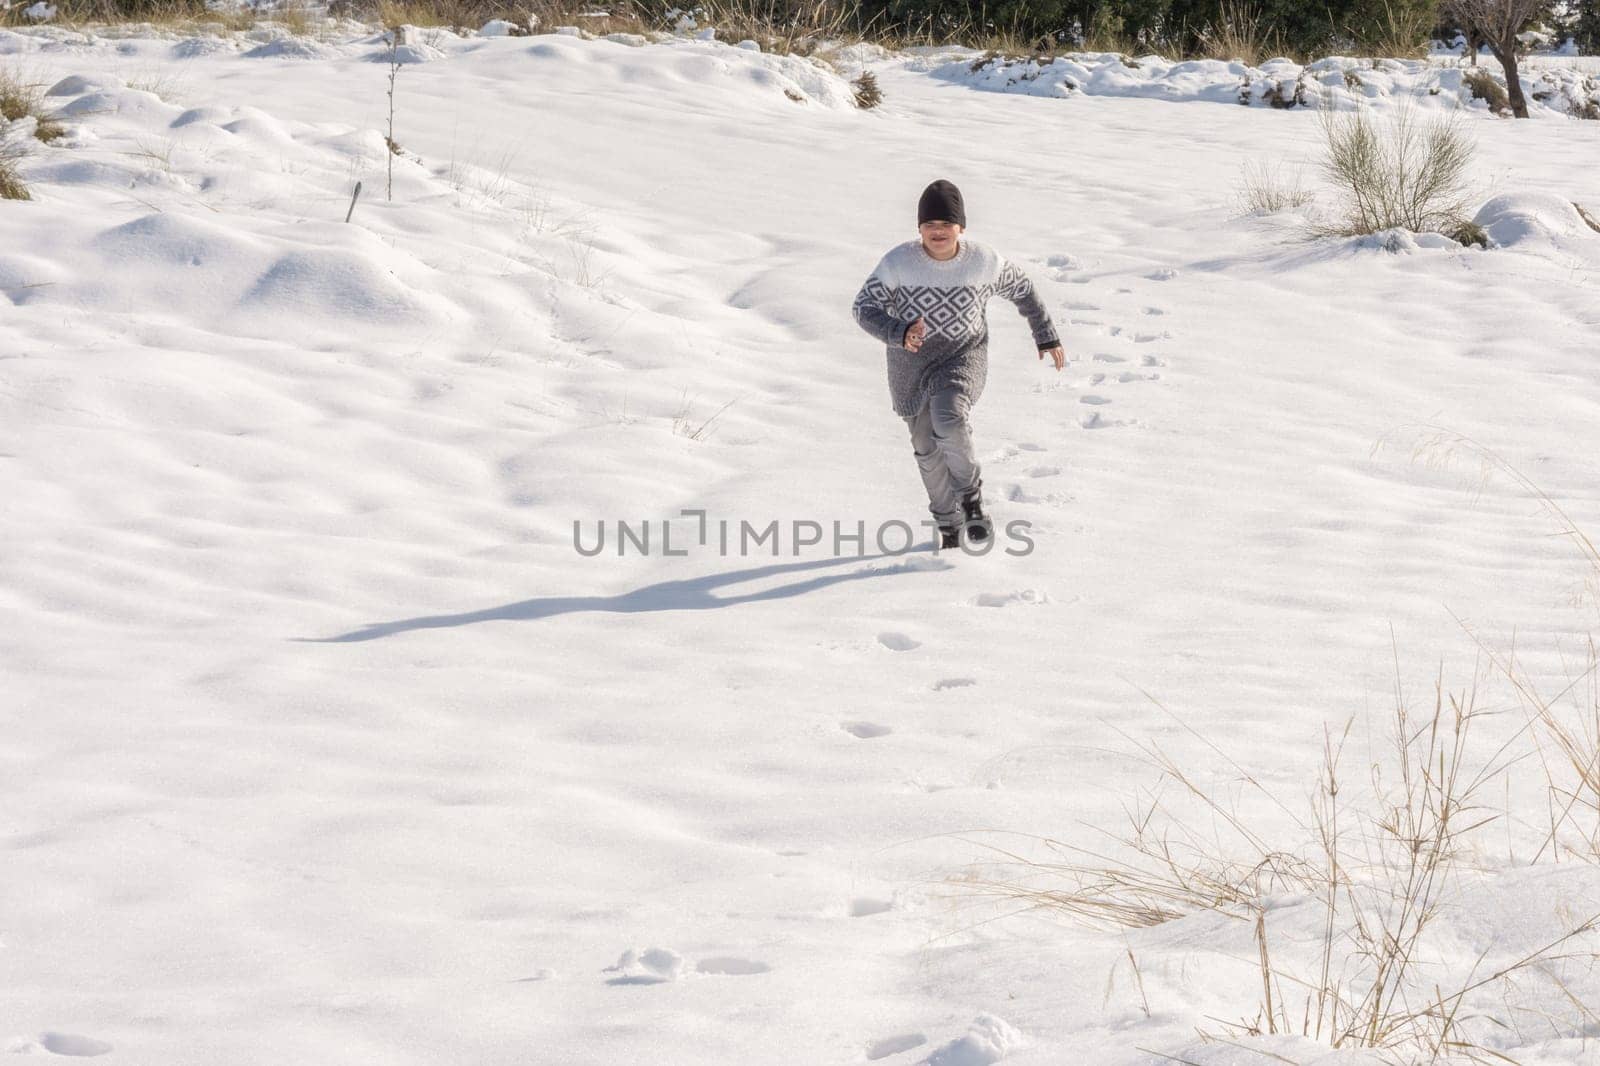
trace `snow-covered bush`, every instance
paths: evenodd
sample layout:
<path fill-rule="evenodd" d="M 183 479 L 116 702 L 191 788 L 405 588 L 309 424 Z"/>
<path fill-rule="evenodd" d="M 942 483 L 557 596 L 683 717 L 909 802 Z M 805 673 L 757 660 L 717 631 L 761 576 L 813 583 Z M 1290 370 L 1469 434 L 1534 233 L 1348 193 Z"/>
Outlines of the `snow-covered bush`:
<path fill-rule="evenodd" d="M 1484 68 L 1472 67 L 1463 72 L 1462 79 L 1465 86 L 1470 90 L 1472 98 L 1485 101 L 1491 110 L 1498 114 L 1509 113 L 1509 97 L 1504 86 Z"/>

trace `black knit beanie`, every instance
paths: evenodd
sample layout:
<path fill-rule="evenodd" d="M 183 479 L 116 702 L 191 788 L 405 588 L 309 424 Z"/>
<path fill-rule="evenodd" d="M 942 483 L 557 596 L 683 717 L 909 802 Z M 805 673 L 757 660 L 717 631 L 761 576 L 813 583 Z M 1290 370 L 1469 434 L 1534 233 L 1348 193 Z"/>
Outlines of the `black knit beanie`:
<path fill-rule="evenodd" d="M 962 195 L 959 189 L 949 181 L 941 179 L 933 182 L 922 193 L 918 206 L 918 225 L 931 221 L 944 221 L 967 227 Z"/>

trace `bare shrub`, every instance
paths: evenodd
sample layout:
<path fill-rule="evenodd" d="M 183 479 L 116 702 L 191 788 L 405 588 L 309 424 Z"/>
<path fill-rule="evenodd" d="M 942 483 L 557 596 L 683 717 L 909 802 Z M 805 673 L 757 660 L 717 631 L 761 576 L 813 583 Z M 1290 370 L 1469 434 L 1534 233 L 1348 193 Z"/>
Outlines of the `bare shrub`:
<path fill-rule="evenodd" d="M 1382 125 L 1366 110 L 1342 114 L 1327 108 L 1320 113 L 1325 144 L 1321 170 L 1340 198 L 1337 214 L 1314 227 L 1320 235 L 1359 236 L 1396 228 L 1419 232 L 1453 233 L 1466 220 L 1468 171 L 1475 146 L 1456 114 L 1447 114 L 1424 120 L 1408 107 L 1401 107 Z"/>

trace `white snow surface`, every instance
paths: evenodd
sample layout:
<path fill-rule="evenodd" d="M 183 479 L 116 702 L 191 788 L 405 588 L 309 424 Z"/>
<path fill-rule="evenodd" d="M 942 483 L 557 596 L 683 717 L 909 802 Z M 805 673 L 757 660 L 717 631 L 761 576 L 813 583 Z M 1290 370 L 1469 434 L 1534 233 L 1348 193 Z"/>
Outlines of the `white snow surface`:
<path fill-rule="evenodd" d="M 1584 555 L 1550 508 L 1584 529 L 1600 526 L 1600 372 L 1595 365 L 1600 241 L 1571 204 L 1600 208 L 1590 124 L 1472 116 L 1484 250 L 1421 234 L 1305 243 L 1287 218 L 1244 218 L 1233 200 L 1244 160 L 1311 164 L 1319 130 L 1310 112 L 1178 105 L 1144 90 L 1056 99 L 987 93 L 940 62 L 856 50 L 883 85 L 882 108 L 854 110 L 848 81 L 823 65 L 714 42 L 426 34 L 396 79 L 392 157 L 380 38 L 104 36 L 47 28 L 0 34 L 0 52 L 46 86 L 68 135 L 20 161 L 33 201 L 0 201 L 0 855 L 0 1050 L 131 1063 L 983 1064 L 1371 1063 L 1297 1034 L 1208 1043 L 1195 1034 L 1258 1013 L 1254 930 L 1214 912 L 1115 933 L 985 903 L 952 876 L 1041 836 L 1101 847 L 1160 776 L 1135 746 L 1157 743 L 1210 788 L 1249 806 L 1243 771 L 1300 810 L 1331 728 L 1353 717 L 1353 797 L 1379 753 L 1396 683 L 1419 706 L 1483 673 L 1479 757 L 1515 740 L 1524 716 L 1479 649 L 1509 653 L 1547 694 L 1571 680 L 1596 619 Z M 914 233 L 916 195 L 936 176 L 964 189 L 970 232 L 1025 267 L 1050 307 L 1072 361 L 1059 373 L 1037 361 L 1021 318 L 993 305 L 990 384 L 972 419 L 997 521 L 1030 523 L 1029 555 L 880 552 L 871 531 L 926 516 L 905 426 L 890 412 L 880 348 L 850 320 L 850 298 L 883 251 Z M 1453 887 L 1429 963 L 1462 982 L 1522 957 L 1600 907 L 1597 866 L 1550 860 L 1543 781 L 1531 760 L 1491 791 L 1502 808 Z M 1474 1030 L 1486 1045 L 1531 1064 L 1593 1063 L 1600 972 L 1573 963 L 1470 1002 L 1523 1024 Z M 1315 901 L 1285 897 L 1265 917 L 1284 964 L 1310 973 L 1321 928 Z M 716 524 L 777 520 L 782 554 L 717 552 Z M 1500 456 L 1526 483 L 1456 443 L 1453 462 L 1419 425 L 1443 426 Z M 1310 847 L 1285 810 L 1256 803 L 1262 835 Z M 616 521 L 652 524 L 651 552 L 617 554 Z M 603 519 L 612 537 L 594 558 L 573 544 Z M 823 544 L 793 549 L 797 521 L 824 528 Z M 1225 82 L 1197 68 L 1190 105 Z M 868 537 L 834 552 L 833 523 Z"/>

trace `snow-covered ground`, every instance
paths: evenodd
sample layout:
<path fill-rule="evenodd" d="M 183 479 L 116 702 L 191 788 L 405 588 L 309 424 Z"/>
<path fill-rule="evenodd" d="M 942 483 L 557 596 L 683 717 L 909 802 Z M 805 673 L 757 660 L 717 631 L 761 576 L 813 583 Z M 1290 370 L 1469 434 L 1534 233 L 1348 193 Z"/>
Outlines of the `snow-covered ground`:
<path fill-rule="evenodd" d="M 1257 1013 L 1256 944 L 1244 923 L 1206 913 L 1127 933 L 996 914 L 949 878 L 1024 833 L 1095 845 L 1157 776 L 1134 745 L 1157 743 L 1220 796 L 1252 800 L 1216 747 L 1299 810 L 1323 753 L 1323 727 L 1353 718 L 1352 792 L 1379 755 L 1396 680 L 1419 706 L 1483 673 L 1474 757 L 1486 760 L 1524 721 L 1474 643 L 1508 654 L 1548 693 L 1575 676 L 1596 618 L 1583 554 L 1529 488 L 1464 449 L 1413 448 L 1439 425 L 1501 456 L 1583 528 L 1600 528 L 1599 239 L 1568 204 L 1599 208 L 1597 124 L 1470 117 L 1492 250 L 1398 240 L 1302 243 L 1284 220 L 1242 217 L 1234 198 L 1242 163 L 1307 165 L 1320 135 L 1311 113 L 1081 94 L 1062 99 L 978 92 L 925 57 L 872 59 L 886 103 L 854 110 L 845 80 L 817 65 L 698 40 L 638 47 L 566 36 L 420 39 L 395 82 L 393 201 L 384 197 L 389 76 L 381 40 L 91 39 L 45 30 L 0 34 L 0 60 L 50 86 L 70 133 L 22 162 L 35 200 L 0 203 L 0 798 L 0 1049 L 134 1063 L 1021 1064 L 1263 1061 L 1195 1034 Z M 1073 362 L 1059 374 L 1036 361 L 1022 319 L 995 303 L 990 382 L 973 420 L 997 519 L 1032 524 L 1026 556 L 879 552 L 873 531 L 926 516 L 904 425 L 889 411 L 881 349 L 850 320 L 850 298 L 884 249 L 914 234 L 916 195 L 937 176 L 965 191 L 971 235 L 1023 264 L 1047 299 Z M 1544 776 L 1532 758 L 1490 789 L 1500 808 L 1441 920 L 1441 983 L 1493 972 L 1600 909 L 1600 869 L 1544 855 Z M 1486 992 L 1484 1041 L 1528 1064 L 1595 1062 L 1600 972 L 1575 965 Z M 720 521 L 780 524 L 781 555 L 715 550 Z M 1271 918 L 1291 957 L 1317 935 L 1314 911 L 1290 899 Z M 1299 1063 L 1356 1061 L 1278 1036 L 1246 1043 Z M 652 525 L 651 553 L 616 555 L 615 521 Z M 1290 847 L 1313 843 L 1270 804 L 1255 824 Z M 833 523 L 867 530 L 866 557 L 832 550 Z M 612 539 L 592 558 L 573 543 L 603 519 Z M 795 522 L 819 522 L 825 542 L 793 551 Z"/>
<path fill-rule="evenodd" d="M 1474 91 L 1470 69 L 1457 58 L 1389 59 L 1326 57 L 1304 65 L 1286 58 L 1269 59 L 1255 67 L 1239 61 L 1204 59 L 1173 61 L 1157 55 L 1129 56 L 1116 53 L 1075 53 L 1044 60 L 993 56 L 971 50 L 956 56 L 942 50 L 921 58 L 917 64 L 938 77 L 992 91 L 1066 98 L 1077 94 L 1134 97 L 1181 102 L 1202 101 L 1288 109 L 1304 107 L 1350 111 L 1362 108 L 1386 110 L 1404 103 L 1430 110 L 1490 109 L 1490 104 Z M 1564 118 L 1600 114 L 1600 78 L 1573 57 L 1542 57 L 1518 71 L 1532 116 Z M 1507 80 L 1498 62 L 1479 63 L 1478 71 L 1503 88 Z"/>

